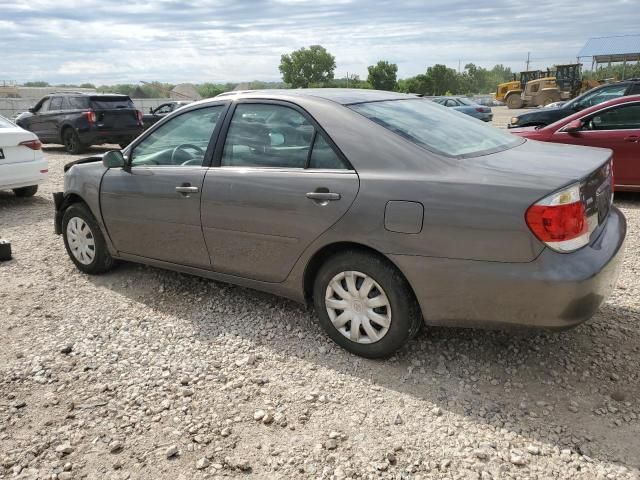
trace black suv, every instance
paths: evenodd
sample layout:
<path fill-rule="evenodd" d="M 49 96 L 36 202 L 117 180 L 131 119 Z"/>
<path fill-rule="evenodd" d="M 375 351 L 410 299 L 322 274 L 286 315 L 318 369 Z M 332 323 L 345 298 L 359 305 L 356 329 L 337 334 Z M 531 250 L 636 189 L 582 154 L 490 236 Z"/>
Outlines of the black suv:
<path fill-rule="evenodd" d="M 511 118 L 508 127 L 513 128 L 540 126 L 546 126 L 586 108 L 623 96 L 634 95 L 640 94 L 640 78 L 636 78 L 614 83 L 602 85 L 594 88 L 556 108 L 541 108 L 526 112 Z"/>
<path fill-rule="evenodd" d="M 75 154 L 80 153 L 88 146 L 109 143 L 117 143 L 123 148 L 143 131 L 142 120 L 142 113 L 136 109 L 131 99 L 127 95 L 104 94 L 62 93 L 44 96 L 36 105 L 17 117 L 16 123 L 23 128 L 37 134 L 41 142 L 63 144 L 68 152 Z"/>

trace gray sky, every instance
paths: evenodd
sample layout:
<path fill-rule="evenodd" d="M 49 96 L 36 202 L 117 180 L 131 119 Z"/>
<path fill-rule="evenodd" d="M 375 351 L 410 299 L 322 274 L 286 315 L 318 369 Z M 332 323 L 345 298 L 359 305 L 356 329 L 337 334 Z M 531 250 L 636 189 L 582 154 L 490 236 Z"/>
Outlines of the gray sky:
<path fill-rule="evenodd" d="M 442 0 L 419 1 L 302 0 L 248 1 L 108 0 L 0 0 L 0 80 L 66 82 L 118 83 L 151 80 L 182 82 L 261 80 L 275 81 L 281 78 L 278 67 L 281 54 L 312 44 L 323 44 L 337 59 L 336 77 L 355 72 L 366 79 L 366 67 L 380 59 L 398 63 L 400 78 L 424 72 L 427 66 L 442 63 L 454 68 L 469 62 L 488 67 L 500 62 L 518 71 L 523 70 L 527 52 L 531 52 L 532 68 L 543 68 L 554 63 L 570 62 L 589 37 L 640 33 L 640 6 L 637 0 L 578 1 L 516 0 Z"/>

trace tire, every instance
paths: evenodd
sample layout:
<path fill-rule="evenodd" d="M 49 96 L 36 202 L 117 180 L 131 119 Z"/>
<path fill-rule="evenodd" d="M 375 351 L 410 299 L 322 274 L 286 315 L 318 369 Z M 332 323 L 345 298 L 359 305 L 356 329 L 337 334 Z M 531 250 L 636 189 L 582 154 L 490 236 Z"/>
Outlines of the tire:
<path fill-rule="evenodd" d="M 517 109 L 522 108 L 523 104 L 523 102 L 520 96 L 516 94 L 512 94 L 507 97 L 506 102 L 508 108 L 511 109 Z"/>
<path fill-rule="evenodd" d="M 321 326 L 333 341 L 351 353 L 368 358 L 382 358 L 390 356 L 417 334 L 422 324 L 422 318 L 419 306 L 407 281 L 395 267 L 383 258 L 356 250 L 350 250 L 338 254 L 330 258 L 319 270 L 314 281 L 313 292 L 314 305 Z M 357 294 L 363 295 L 363 287 L 370 291 L 366 296 L 350 295 L 348 284 L 356 287 Z M 357 331 L 353 330 L 354 320 L 344 320 L 356 314 L 360 322 Z M 341 286 L 343 295 L 337 293 L 336 283 Z M 378 306 L 367 308 L 366 301 Z M 327 299 L 335 308 L 330 308 L 327 304 Z M 350 307 L 344 309 L 336 308 L 343 305 Z"/>
<path fill-rule="evenodd" d="M 543 94 L 540 98 L 539 102 L 539 106 L 543 106 L 543 107 L 555 102 L 558 101 L 555 96 L 548 94 Z"/>
<path fill-rule="evenodd" d="M 62 134 L 62 138 L 64 146 L 66 151 L 72 154 L 80 154 L 86 149 L 86 145 L 82 144 L 76 131 L 72 127 L 67 127 Z"/>
<path fill-rule="evenodd" d="M 34 186 L 30 186 L 12 189 L 16 197 L 21 197 L 21 198 L 34 196 L 37 193 L 38 189 L 38 185 L 32 185 Z"/>
<path fill-rule="evenodd" d="M 79 270 L 88 274 L 100 274 L 108 271 L 114 266 L 114 260 L 109 253 L 104 238 L 96 220 L 85 204 L 75 203 L 66 209 L 63 215 L 62 226 L 62 233 L 66 250 L 69 256 Z"/>

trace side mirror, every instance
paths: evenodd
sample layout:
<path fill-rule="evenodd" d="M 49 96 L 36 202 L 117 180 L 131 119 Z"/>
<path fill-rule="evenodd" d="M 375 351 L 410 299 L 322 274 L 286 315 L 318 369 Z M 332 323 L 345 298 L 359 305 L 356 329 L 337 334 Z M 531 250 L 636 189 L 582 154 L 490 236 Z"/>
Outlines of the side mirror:
<path fill-rule="evenodd" d="M 124 156 L 120 150 L 111 150 L 104 154 L 102 161 L 104 167 L 108 169 L 113 168 L 124 168 L 126 163 Z"/>
<path fill-rule="evenodd" d="M 28 108 L 28 111 L 31 113 L 36 113 L 36 110 L 34 106 L 32 106 Z"/>
<path fill-rule="evenodd" d="M 576 133 L 583 129 L 583 122 L 579 119 L 577 119 L 570 122 L 562 128 L 562 132 L 572 133 Z"/>
<path fill-rule="evenodd" d="M 149 109 L 149 113 L 153 114 L 151 113 L 153 113 L 153 109 L 151 106 Z"/>

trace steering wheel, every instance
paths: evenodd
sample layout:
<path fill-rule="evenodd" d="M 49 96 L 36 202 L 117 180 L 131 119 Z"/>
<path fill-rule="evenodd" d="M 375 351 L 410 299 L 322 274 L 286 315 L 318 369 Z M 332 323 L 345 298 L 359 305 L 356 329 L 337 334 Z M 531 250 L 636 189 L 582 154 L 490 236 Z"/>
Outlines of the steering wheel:
<path fill-rule="evenodd" d="M 171 164 L 175 164 L 175 159 L 176 153 L 180 150 L 184 152 L 191 157 L 187 160 L 181 163 L 180 165 L 187 165 L 197 159 L 193 155 L 186 150 L 191 149 L 196 151 L 204 156 L 205 152 L 202 148 L 194 144 L 184 143 L 185 144 L 180 144 L 176 146 L 173 150 L 171 154 L 170 160 Z"/>

